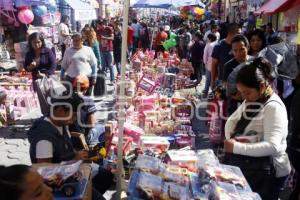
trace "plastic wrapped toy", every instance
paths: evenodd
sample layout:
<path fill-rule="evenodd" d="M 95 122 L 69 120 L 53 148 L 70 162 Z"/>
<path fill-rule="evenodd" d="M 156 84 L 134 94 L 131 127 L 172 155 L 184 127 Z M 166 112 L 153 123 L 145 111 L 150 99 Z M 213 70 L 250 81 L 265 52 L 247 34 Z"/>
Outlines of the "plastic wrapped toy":
<path fill-rule="evenodd" d="M 137 183 L 137 187 L 141 190 L 146 193 L 148 197 L 150 197 L 159 196 L 161 192 L 162 182 L 163 184 L 162 178 L 158 176 L 154 175 L 150 173 L 145 172 L 141 172 L 139 178 L 138 182 Z"/>
<path fill-rule="evenodd" d="M 164 200 L 174 200 L 172 199 L 181 200 L 191 200 L 188 186 L 182 186 L 172 182 L 164 182 L 161 195 L 161 199 Z"/>

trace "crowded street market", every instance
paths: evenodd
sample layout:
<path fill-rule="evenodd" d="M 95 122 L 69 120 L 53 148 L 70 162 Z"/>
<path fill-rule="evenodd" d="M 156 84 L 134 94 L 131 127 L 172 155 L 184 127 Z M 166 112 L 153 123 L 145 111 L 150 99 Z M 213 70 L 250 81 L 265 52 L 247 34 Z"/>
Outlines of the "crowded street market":
<path fill-rule="evenodd" d="M 105 199 L 154 200 L 300 200 L 300 0 L 0 0 L 0 200 L 101 200 Z"/>

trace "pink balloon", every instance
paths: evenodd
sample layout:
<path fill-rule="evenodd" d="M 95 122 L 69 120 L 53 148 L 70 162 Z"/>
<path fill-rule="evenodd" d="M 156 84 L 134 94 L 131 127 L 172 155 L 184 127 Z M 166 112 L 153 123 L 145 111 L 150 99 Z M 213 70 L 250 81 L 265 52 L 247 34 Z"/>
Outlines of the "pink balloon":
<path fill-rule="evenodd" d="M 20 21 L 21 22 L 24 24 L 29 24 L 33 21 L 34 17 L 34 15 L 32 11 L 28 9 L 23 9 L 21 10 L 20 10 L 18 14 L 18 18 Z"/>

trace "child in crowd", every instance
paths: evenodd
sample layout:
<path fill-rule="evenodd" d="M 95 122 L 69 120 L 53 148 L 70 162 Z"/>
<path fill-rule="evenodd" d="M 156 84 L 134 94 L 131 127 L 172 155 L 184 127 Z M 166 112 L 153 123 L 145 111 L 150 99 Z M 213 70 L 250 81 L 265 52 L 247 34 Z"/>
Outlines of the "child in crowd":
<path fill-rule="evenodd" d="M 208 102 L 208 119 L 209 135 L 209 139 L 211 143 L 218 146 L 223 143 L 225 134 L 224 129 L 226 121 L 226 114 L 227 104 L 226 91 L 222 86 L 218 86 L 215 90 L 215 96 L 212 101 Z"/>

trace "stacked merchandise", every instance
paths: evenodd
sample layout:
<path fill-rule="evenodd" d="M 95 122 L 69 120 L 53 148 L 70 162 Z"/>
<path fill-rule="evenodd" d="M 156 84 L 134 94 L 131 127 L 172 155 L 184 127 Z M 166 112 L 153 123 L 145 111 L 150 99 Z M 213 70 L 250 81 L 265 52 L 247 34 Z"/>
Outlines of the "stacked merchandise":
<path fill-rule="evenodd" d="M 10 116 L 11 120 L 14 120 L 22 118 L 25 115 L 32 112 L 37 109 L 39 109 L 39 104 L 38 99 L 36 93 L 33 92 L 31 87 L 32 83 L 31 77 L 24 74 L 14 74 L 14 76 L 10 76 L 2 75 L 0 78 L 0 91 L 5 94 L 6 98 L 5 101 L 6 113 L 7 111 L 6 116 Z"/>
<path fill-rule="evenodd" d="M 129 195 L 129 199 L 133 200 L 138 199 L 158 199 L 169 200 L 173 199 L 188 200 L 192 199 L 203 200 L 259 200 L 261 199 L 258 194 L 252 192 L 248 184 L 239 168 L 232 166 L 220 164 L 212 150 L 200 150 L 196 152 L 192 151 L 176 150 L 172 150 L 162 159 L 146 155 L 140 155 L 135 163 L 135 168 L 131 176 L 128 191 Z M 185 157 L 177 158 L 173 154 L 184 155 L 188 155 Z"/>
<path fill-rule="evenodd" d="M 26 54 L 28 50 L 28 42 L 26 41 L 24 42 L 14 43 L 15 57 L 15 58 L 17 65 L 17 69 L 21 70 L 22 69 L 24 68 L 25 58 Z"/>
<path fill-rule="evenodd" d="M 151 51 L 146 53 L 139 52 L 133 56 L 133 70 L 128 72 L 124 83 L 119 81 L 115 86 L 116 96 L 117 102 L 115 107 L 117 112 L 121 104 L 125 105 L 126 112 L 124 128 L 123 155 L 130 160 L 136 156 L 138 152 L 143 153 L 150 152 L 156 155 L 161 155 L 165 153 L 170 149 L 189 148 L 195 148 L 195 135 L 192 129 L 191 120 L 193 116 L 194 106 L 192 100 L 181 94 L 180 88 L 186 86 L 187 80 L 182 83 L 176 79 L 181 76 L 187 79 L 193 72 L 191 65 L 187 61 L 180 62 L 176 55 L 170 55 L 154 59 L 155 53 Z M 113 134 L 111 141 L 107 148 L 108 155 L 104 162 L 110 167 L 116 157 L 118 140 L 117 134 L 118 132 L 118 124 L 114 123 L 111 130 Z M 125 96 L 121 97 L 119 94 L 121 84 L 125 85 Z"/>

